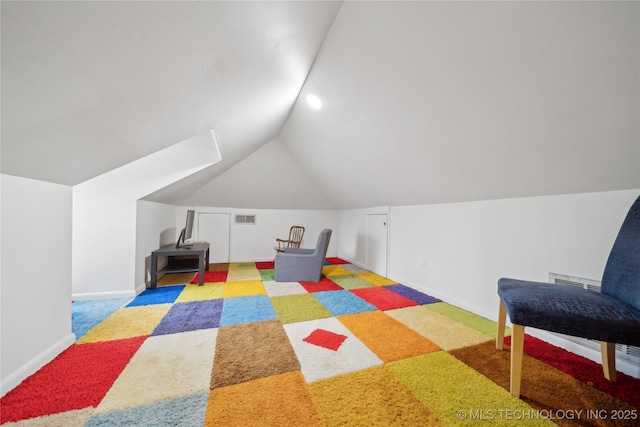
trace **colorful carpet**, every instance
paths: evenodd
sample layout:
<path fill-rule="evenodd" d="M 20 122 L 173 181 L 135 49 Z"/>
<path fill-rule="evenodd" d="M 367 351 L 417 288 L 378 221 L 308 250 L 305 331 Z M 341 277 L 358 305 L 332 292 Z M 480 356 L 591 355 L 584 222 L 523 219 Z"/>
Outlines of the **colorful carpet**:
<path fill-rule="evenodd" d="M 509 352 L 495 350 L 495 323 L 334 257 L 328 259 L 320 282 L 274 282 L 274 262 L 212 264 L 204 276 L 204 286 L 199 286 L 195 274 L 162 276 L 157 290 L 148 290 L 132 300 L 73 302 L 73 329 L 78 341 L 0 400 L 0 422 L 4 426 L 327 426 L 397 426 L 546 425 L 579 426 L 638 425 L 640 418 L 640 381 L 620 373 L 618 383 L 604 381 L 600 365 L 526 335 L 521 400 L 509 395 Z"/>

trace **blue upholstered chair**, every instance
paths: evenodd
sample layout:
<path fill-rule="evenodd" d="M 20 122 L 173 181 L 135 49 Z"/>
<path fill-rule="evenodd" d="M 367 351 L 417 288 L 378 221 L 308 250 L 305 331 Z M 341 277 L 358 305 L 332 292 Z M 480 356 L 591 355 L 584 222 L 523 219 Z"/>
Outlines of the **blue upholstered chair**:
<path fill-rule="evenodd" d="M 502 351 L 507 312 L 513 325 L 511 343 L 510 391 L 512 395 L 519 397 L 520 389 L 525 326 L 600 341 L 604 376 L 611 381 L 616 381 L 615 358 L 615 343 L 640 346 L 640 196 L 630 209 L 615 241 L 606 264 L 601 283 L 601 293 L 563 285 L 502 278 L 498 280 L 498 292 L 500 303 L 496 343 L 496 348 Z"/>
<path fill-rule="evenodd" d="M 283 252 L 277 253 L 275 259 L 275 281 L 279 282 L 302 281 L 317 282 L 321 279 L 323 267 L 332 231 L 329 229 L 324 229 L 320 234 L 315 249 L 288 248 Z"/>

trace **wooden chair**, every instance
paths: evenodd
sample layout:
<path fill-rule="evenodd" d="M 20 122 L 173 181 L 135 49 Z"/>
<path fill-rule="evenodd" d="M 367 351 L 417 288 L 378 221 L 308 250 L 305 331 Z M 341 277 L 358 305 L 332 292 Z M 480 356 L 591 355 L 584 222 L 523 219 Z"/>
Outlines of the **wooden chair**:
<path fill-rule="evenodd" d="M 305 230 L 305 228 L 301 226 L 293 226 L 290 228 L 289 239 L 285 240 L 277 238 L 276 240 L 278 246 L 274 249 L 278 252 L 283 252 L 289 248 L 300 248 L 303 237 Z"/>

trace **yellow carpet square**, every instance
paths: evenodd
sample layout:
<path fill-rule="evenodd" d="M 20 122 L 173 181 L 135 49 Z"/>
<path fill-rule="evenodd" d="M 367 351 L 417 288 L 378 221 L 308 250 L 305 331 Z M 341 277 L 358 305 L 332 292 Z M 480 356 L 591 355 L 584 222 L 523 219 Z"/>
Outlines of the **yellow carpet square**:
<path fill-rule="evenodd" d="M 127 307 L 119 309 L 78 340 L 78 344 L 104 341 L 150 335 L 169 310 L 172 304 L 156 304 L 147 306 Z"/>
<path fill-rule="evenodd" d="M 326 265 L 322 267 L 322 272 L 325 276 L 329 277 L 330 276 L 347 275 L 351 275 L 352 273 L 338 265 Z"/>
<path fill-rule="evenodd" d="M 223 297 L 224 283 L 219 282 L 217 283 L 206 283 L 202 286 L 198 286 L 197 284 L 192 284 L 185 286 L 185 287 L 176 300 L 177 303 L 182 302 L 199 301 L 215 299 L 219 299 Z"/>
<path fill-rule="evenodd" d="M 224 283 L 224 288 L 223 297 L 228 298 L 244 296 L 261 295 L 265 295 L 267 293 L 262 281 L 258 280 L 252 280 L 248 281 L 228 282 Z"/>
<path fill-rule="evenodd" d="M 319 427 L 323 425 L 312 400 L 303 377 L 299 371 L 294 371 L 216 389 L 211 392 L 205 418 L 205 427 L 234 426 L 300 426 Z"/>
<path fill-rule="evenodd" d="M 227 282 L 242 281 L 261 281 L 262 278 L 259 271 L 255 268 L 244 268 L 242 269 L 237 269 L 233 270 L 229 269 L 227 277 Z"/>
<path fill-rule="evenodd" d="M 363 273 L 358 273 L 355 275 L 377 286 L 384 286 L 397 284 L 397 282 L 379 275 L 375 273 L 371 272 L 367 272 Z"/>
<path fill-rule="evenodd" d="M 437 426 L 441 425 L 425 406 L 402 384 L 395 375 L 383 367 L 376 367 L 315 382 L 308 386 L 324 423 L 327 427 L 340 426 L 379 426 L 383 427 L 392 426 Z"/>
<path fill-rule="evenodd" d="M 229 269 L 229 263 L 213 263 L 209 265 L 209 267 L 208 271 L 228 271 Z"/>
<path fill-rule="evenodd" d="M 169 274 L 166 274 L 157 280 L 157 287 L 164 286 L 176 285 L 185 284 L 189 284 L 195 277 L 196 273 L 173 273 Z"/>
<path fill-rule="evenodd" d="M 450 350 L 473 345 L 492 340 L 489 336 L 469 327 L 430 310 L 423 306 L 409 307 L 385 311 L 386 314 L 416 331 L 445 350 Z"/>
<path fill-rule="evenodd" d="M 547 419 L 509 419 L 507 415 L 501 416 L 500 411 L 508 410 L 512 416 L 516 413 L 533 415 L 535 411 L 523 401 L 511 395 L 508 391 L 446 352 L 441 351 L 390 363 L 385 367 L 394 373 L 417 398 L 445 425 L 473 425 L 483 419 L 483 425 L 502 425 L 551 426 L 556 425 Z"/>
<path fill-rule="evenodd" d="M 341 316 L 337 318 L 381 359 L 386 362 L 410 357 L 439 350 L 439 346 L 418 333 L 380 311 L 375 311 L 350 315 Z"/>
<path fill-rule="evenodd" d="M 255 263 L 253 262 L 233 262 L 235 263 L 230 263 L 228 264 L 228 268 L 229 270 L 248 269 L 255 269 L 256 267 Z"/>

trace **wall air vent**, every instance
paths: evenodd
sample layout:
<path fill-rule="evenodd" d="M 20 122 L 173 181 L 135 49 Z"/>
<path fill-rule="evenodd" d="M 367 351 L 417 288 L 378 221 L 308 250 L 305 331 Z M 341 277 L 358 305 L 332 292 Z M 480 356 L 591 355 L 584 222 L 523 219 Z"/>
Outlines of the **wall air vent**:
<path fill-rule="evenodd" d="M 256 223 L 256 215 L 240 215 L 236 214 L 235 217 L 235 223 L 238 224 L 250 224 L 255 225 Z"/>
<path fill-rule="evenodd" d="M 549 282 L 557 284 L 567 285 L 585 289 L 594 292 L 601 292 L 601 285 L 600 281 L 575 277 L 553 273 L 549 273 Z M 640 347 L 624 345 L 625 344 L 616 344 L 616 357 L 627 361 L 635 366 L 640 366 Z M 600 345 L 598 341 L 577 337 L 570 336 L 562 334 L 554 333 L 556 335 L 568 340 L 599 352 L 600 350 Z"/>

